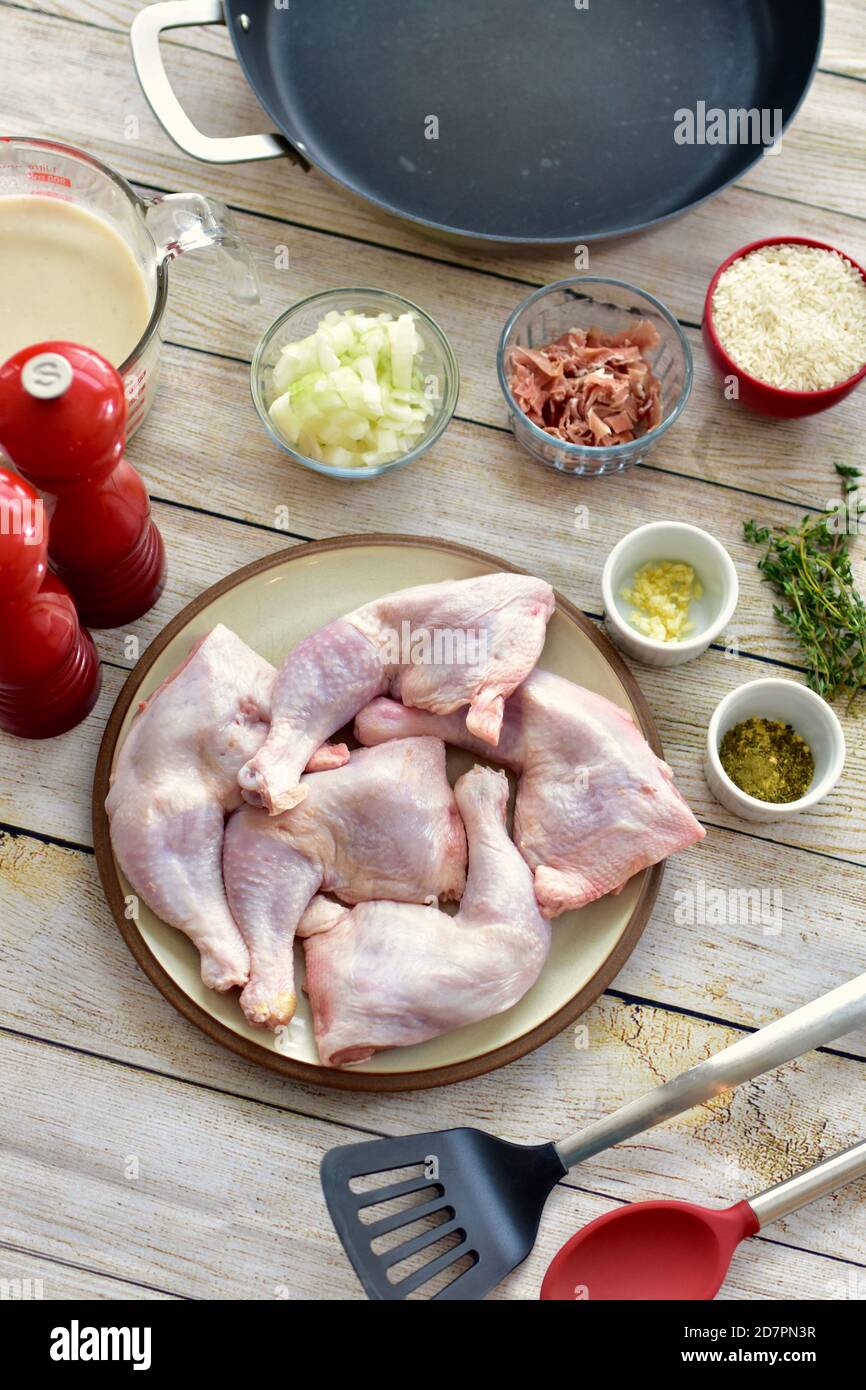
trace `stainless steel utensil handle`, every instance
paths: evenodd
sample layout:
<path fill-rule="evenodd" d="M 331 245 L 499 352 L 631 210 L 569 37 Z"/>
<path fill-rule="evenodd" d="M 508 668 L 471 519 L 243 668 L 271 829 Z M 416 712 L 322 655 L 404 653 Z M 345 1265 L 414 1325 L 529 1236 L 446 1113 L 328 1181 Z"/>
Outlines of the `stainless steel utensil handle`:
<path fill-rule="evenodd" d="M 783 1217 L 813 1201 L 832 1192 L 866 1174 L 866 1141 L 862 1141 L 851 1148 L 824 1161 L 784 1182 L 773 1187 L 750 1199 L 749 1203 L 761 1227 Z"/>
<path fill-rule="evenodd" d="M 833 1040 L 866 1022 L 866 973 L 737 1042 L 660 1087 L 556 1145 L 557 1152 L 567 1168 L 700 1103 L 728 1091 L 740 1084 Z"/>
<path fill-rule="evenodd" d="M 160 36 L 166 29 L 226 23 L 222 0 L 165 0 L 140 10 L 131 24 L 130 37 L 135 68 L 144 93 L 155 115 L 168 134 L 181 149 L 195 158 L 212 163 L 226 163 L 266 159 L 288 154 L 305 167 L 310 165 L 284 136 L 276 133 L 222 138 L 208 137 L 196 127 L 183 109 L 168 79 L 159 47 Z"/>

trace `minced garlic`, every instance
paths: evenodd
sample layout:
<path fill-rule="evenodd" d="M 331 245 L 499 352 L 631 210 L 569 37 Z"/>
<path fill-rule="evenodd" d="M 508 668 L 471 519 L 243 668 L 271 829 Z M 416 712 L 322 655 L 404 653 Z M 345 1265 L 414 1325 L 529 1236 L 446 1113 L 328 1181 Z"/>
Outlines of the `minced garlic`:
<path fill-rule="evenodd" d="M 702 598 L 703 590 L 693 568 L 686 562 L 665 561 L 644 563 L 634 574 L 632 585 L 622 588 L 622 598 L 635 605 L 628 621 L 643 635 L 664 642 L 683 640 L 694 626 L 688 619 L 690 601 Z"/>

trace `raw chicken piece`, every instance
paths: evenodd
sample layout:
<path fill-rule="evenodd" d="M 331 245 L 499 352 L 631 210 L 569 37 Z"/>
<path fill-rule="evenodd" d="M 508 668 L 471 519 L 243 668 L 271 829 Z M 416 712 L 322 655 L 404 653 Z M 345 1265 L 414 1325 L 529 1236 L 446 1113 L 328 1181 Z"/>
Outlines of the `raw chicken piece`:
<path fill-rule="evenodd" d="M 301 920 L 299 932 L 305 939 L 306 979 L 321 1062 L 335 1066 L 365 1060 L 381 1049 L 414 1044 L 501 1012 L 515 1004 L 537 980 L 549 951 L 550 928 L 537 909 L 531 873 L 509 838 L 506 826 L 508 784 L 504 773 L 476 767 L 458 780 L 455 792 L 468 837 L 470 871 L 458 915 L 451 917 L 436 908 L 385 901 L 363 903 L 352 910 L 317 896 Z"/>
<path fill-rule="evenodd" d="M 541 580 L 510 573 L 497 573 L 471 579 L 426 585 L 389 594 L 318 630 L 296 646 L 282 666 L 274 690 L 272 727 L 266 743 L 241 770 L 239 780 L 245 800 L 276 814 L 297 804 L 306 793 L 299 777 L 314 751 L 373 698 L 388 691 L 409 705 L 446 715 L 469 704 L 466 727 L 486 744 L 497 744 L 504 701 L 534 666 L 544 642 L 546 625 L 554 606 L 553 590 Z"/>
<path fill-rule="evenodd" d="M 237 772 L 261 745 L 267 734 L 275 669 L 220 624 L 194 648 L 185 662 L 142 704 L 120 750 L 106 803 L 115 857 L 134 890 L 161 919 L 189 935 L 200 952 L 203 983 L 222 992 L 247 981 L 249 970 L 249 953 L 230 912 L 223 885 L 221 861 L 225 814 L 240 803 Z"/>
<path fill-rule="evenodd" d="M 244 806 L 230 820 L 226 831 L 223 866 L 228 901 L 251 954 L 251 975 L 240 1001 L 249 1022 L 273 1028 L 289 1022 L 294 1012 L 293 943 L 297 923 L 310 900 L 321 887 L 350 903 L 384 897 L 410 902 L 460 898 L 465 883 L 466 836 L 446 774 L 444 743 L 440 739 L 422 738 L 392 742 L 381 748 L 356 750 L 344 767 L 304 777 L 305 801 L 275 819 L 261 809 Z"/>
<path fill-rule="evenodd" d="M 507 702 L 498 748 L 489 750 L 467 730 L 467 722 L 458 712 L 444 717 L 412 709 L 380 698 L 358 714 L 354 731 L 360 742 L 370 745 L 410 734 L 431 734 L 502 763 L 520 773 L 514 820 L 515 842 L 535 874 L 535 891 L 546 918 L 580 907 L 608 893 L 618 893 L 634 874 L 703 838 L 705 832 L 674 785 L 668 765 L 657 758 L 630 716 L 610 701 L 551 673 L 535 670 Z"/>

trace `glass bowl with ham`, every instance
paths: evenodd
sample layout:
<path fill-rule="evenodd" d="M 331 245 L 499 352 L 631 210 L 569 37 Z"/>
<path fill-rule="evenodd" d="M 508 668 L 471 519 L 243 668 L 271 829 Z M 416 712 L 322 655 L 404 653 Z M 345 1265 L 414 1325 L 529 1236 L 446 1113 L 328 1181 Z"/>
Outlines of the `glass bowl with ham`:
<path fill-rule="evenodd" d="M 539 461 L 564 473 L 587 477 L 621 471 L 641 463 L 683 411 L 691 391 L 693 372 L 691 348 L 676 318 L 657 298 L 621 280 L 582 276 L 556 282 L 535 292 L 516 308 L 503 329 L 498 350 L 498 374 L 516 439 Z"/>

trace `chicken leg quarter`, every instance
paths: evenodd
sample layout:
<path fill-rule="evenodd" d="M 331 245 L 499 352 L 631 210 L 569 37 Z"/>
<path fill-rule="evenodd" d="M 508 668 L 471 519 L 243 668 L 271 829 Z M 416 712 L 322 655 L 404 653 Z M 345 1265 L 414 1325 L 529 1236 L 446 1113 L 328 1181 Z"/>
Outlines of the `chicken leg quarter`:
<path fill-rule="evenodd" d="M 434 907 L 385 901 L 365 902 L 351 909 L 317 896 L 301 920 L 299 933 L 304 939 L 306 978 L 318 1048 L 322 1064 L 336 1066 L 365 1060 L 381 1049 L 415 1044 L 506 1010 L 521 998 L 538 978 L 548 953 L 551 929 L 537 908 L 531 872 L 509 838 L 506 826 L 508 784 L 504 773 L 477 767 L 458 780 L 455 792 L 468 837 L 469 867 L 466 889 L 457 915 L 453 918 Z"/>
<path fill-rule="evenodd" d="M 194 648 L 185 662 L 141 707 L 120 750 L 106 803 L 115 857 L 134 890 L 159 917 L 191 938 L 200 952 L 203 983 L 220 991 L 245 984 L 249 973 L 248 949 L 231 915 L 223 885 L 221 862 L 225 814 L 240 803 L 237 770 L 263 744 L 267 731 L 275 669 L 220 624 Z"/>
<path fill-rule="evenodd" d="M 468 705 L 466 728 L 489 746 L 497 744 L 505 699 L 534 667 L 544 642 L 546 626 L 554 607 L 553 590 L 541 580 L 510 573 L 496 573 L 470 579 L 425 585 L 390 594 L 358 609 L 308 636 L 289 653 L 274 684 L 272 728 L 263 746 L 240 771 L 239 781 L 245 800 L 275 815 L 297 804 L 307 792 L 300 777 L 313 752 L 372 699 L 388 691 L 409 705 L 446 715 Z"/>
<path fill-rule="evenodd" d="M 359 713 L 354 730 L 359 741 L 369 746 L 412 734 L 436 735 L 478 754 L 486 754 L 520 774 L 514 817 L 514 841 L 534 872 L 537 898 L 546 918 L 580 907 L 606 894 L 619 892 L 634 874 L 703 838 L 705 833 L 673 783 L 669 767 L 656 756 L 629 715 L 608 700 L 551 673 L 536 669 L 507 701 L 498 747 L 489 750 L 474 736 L 461 712 L 442 716 L 409 708 L 388 699 L 377 699 Z"/>
<path fill-rule="evenodd" d="M 240 998 L 247 1019 L 255 1025 L 276 1028 L 290 1020 L 295 1010 L 293 947 L 296 926 L 312 896 L 322 887 L 350 903 L 384 897 L 415 903 L 460 897 L 465 883 L 466 843 L 464 828 L 446 774 L 444 743 L 438 739 L 417 737 L 354 752 L 344 767 L 304 776 L 305 801 L 278 817 L 270 817 L 263 809 L 244 806 L 230 819 L 226 831 L 223 864 L 228 901 L 250 953 L 250 979 Z"/>

